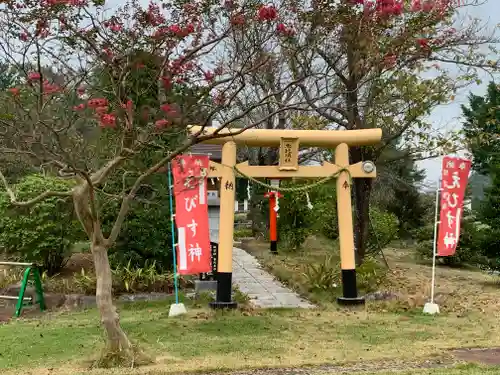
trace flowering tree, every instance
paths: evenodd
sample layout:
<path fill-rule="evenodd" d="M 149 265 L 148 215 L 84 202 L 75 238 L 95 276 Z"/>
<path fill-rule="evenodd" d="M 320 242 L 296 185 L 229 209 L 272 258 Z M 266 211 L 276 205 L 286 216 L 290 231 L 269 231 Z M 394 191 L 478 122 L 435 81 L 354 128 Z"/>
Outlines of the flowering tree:
<path fill-rule="evenodd" d="M 432 109 L 453 99 L 457 90 L 477 80 L 479 70 L 493 71 L 498 68 L 494 34 L 476 20 L 469 21 L 458 19 L 458 8 L 477 3 L 476 1 L 430 0 L 369 0 L 315 1 L 307 5 L 291 0 L 283 5 L 288 12 L 288 22 L 278 26 L 278 30 L 287 30 L 289 37 L 282 39 L 284 53 L 295 79 L 303 78 L 298 85 L 309 105 L 330 124 L 331 129 L 362 129 L 378 127 L 383 129 L 383 142 L 375 147 L 352 147 L 350 153 L 353 164 L 362 160 L 377 161 L 385 149 L 396 145 L 402 149 L 405 157 L 422 158 L 435 156 L 453 149 L 457 144 L 457 134 L 447 134 L 436 129 L 425 119 Z M 356 210 L 355 221 L 356 248 L 359 262 L 363 259 L 368 236 L 370 195 L 373 181 L 369 179 L 357 179 L 353 181 Z"/>
<path fill-rule="evenodd" d="M 285 86 L 248 101 L 236 112 L 228 109 L 252 76 L 268 63 L 259 43 L 276 35 L 279 16 L 274 6 L 237 4 L 229 0 L 220 5 L 209 0 L 151 2 L 146 8 L 132 0 L 116 11 L 105 10 L 103 1 L 95 0 L 92 5 L 86 0 L 3 1 L 0 23 L 0 49 L 24 76 L 22 83 L 1 93 L 0 148 L 2 155 L 18 154 L 46 172 L 75 180 L 75 186 L 69 191 L 48 191 L 27 201 L 19 201 L 2 173 L 0 177 L 13 205 L 30 206 L 52 196 L 72 199 L 77 216 L 90 241 L 97 277 L 97 302 L 107 339 L 108 354 L 128 359 L 133 353 L 131 342 L 120 326 L 118 314 L 112 300 L 111 272 L 107 252 L 117 239 L 132 202 L 149 177 L 164 168 L 169 161 L 196 143 L 219 136 L 219 131 L 228 127 L 237 127 L 239 132 L 260 124 L 280 112 L 305 106 L 297 100 L 270 112 L 259 111 L 260 107 L 269 105 L 276 96 L 302 79 L 291 81 Z M 105 234 L 101 224 L 102 201 L 98 198 L 111 180 L 122 182 L 111 192 L 105 192 L 120 200 L 120 208 L 111 229 Z M 244 45 L 246 60 L 233 65 L 234 55 L 224 52 L 225 43 L 231 38 L 237 38 Z M 215 134 L 208 136 L 200 132 L 191 136 L 185 129 L 194 121 L 197 125 L 218 127 Z M 258 29 L 263 39 L 256 40 L 248 36 L 250 29 Z M 261 113 L 242 127 L 239 122 L 255 113 Z"/>

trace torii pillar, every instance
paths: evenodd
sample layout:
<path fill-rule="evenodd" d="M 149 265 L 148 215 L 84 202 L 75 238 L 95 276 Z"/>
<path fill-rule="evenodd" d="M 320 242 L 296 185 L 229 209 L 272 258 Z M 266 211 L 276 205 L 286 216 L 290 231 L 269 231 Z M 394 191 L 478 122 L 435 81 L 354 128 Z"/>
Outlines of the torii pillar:
<path fill-rule="evenodd" d="M 278 250 L 277 246 L 278 240 L 277 215 L 276 206 L 277 199 L 284 197 L 277 191 L 270 191 L 263 196 L 269 199 L 269 232 L 270 246 L 270 250 L 272 254 L 277 254 Z"/>
<path fill-rule="evenodd" d="M 216 144 L 223 144 L 221 164 L 210 161 L 209 177 L 221 177 L 218 268 L 216 278 L 218 283 L 216 301 L 209 304 L 213 308 L 236 308 L 236 303 L 231 298 L 232 282 L 232 263 L 235 187 L 235 166 L 243 173 L 254 178 L 284 179 L 291 178 L 324 178 L 337 174 L 337 203 L 343 296 L 338 298 L 339 304 L 346 305 L 364 304 L 364 298 L 358 296 L 356 281 L 355 256 L 351 196 L 351 178 L 376 178 L 375 166 L 370 160 L 349 165 L 349 146 L 368 146 L 380 142 L 382 135 L 381 129 L 346 130 L 345 131 L 309 130 L 248 129 L 244 131 L 237 129 L 231 130 L 194 126 L 189 129 L 192 135 L 204 136 L 216 133 L 219 137 L 208 139 L 203 143 Z M 280 161 L 278 166 L 250 166 L 247 161 L 236 165 L 236 144 L 243 144 L 247 146 L 280 147 Z M 335 164 L 324 162 L 322 166 L 298 166 L 299 142 L 301 146 L 331 148 L 335 148 Z"/>

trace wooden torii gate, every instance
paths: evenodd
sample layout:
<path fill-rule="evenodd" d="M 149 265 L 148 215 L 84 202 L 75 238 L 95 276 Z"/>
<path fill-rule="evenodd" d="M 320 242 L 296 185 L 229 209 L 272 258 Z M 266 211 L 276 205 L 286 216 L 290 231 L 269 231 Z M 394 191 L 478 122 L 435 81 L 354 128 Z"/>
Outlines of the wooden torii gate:
<path fill-rule="evenodd" d="M 213 309 L 234 308 L 238 305 L 232 299 L 232 261 L 234 218 L 235 184 L 235 167 L 245 175 L 255 178 L 286 179 L 293 178 L 325 178 L 338 173 L 336 185 L 339 235 L 343 296 L 338 298 L 339 303 L 345 305 L 364 304 L 364 298 L 358 296 L 356 278 L 350 178 L 376 178 L 375 164 L 371 160 L 349 165 L 349 146 L 361 146 L 372 145 L 381 141 L 382 129 L 347 130 L 343 131 L 309 130 L 249 129 L 238 134 L 230 129 L 223 129 L 216 133 L 224 137 L 210 139 L 204 142 L 210 144 L 222 144 L 222 159 L 220 164 L 211 161 L 208 177 L 221 177 L 220 200 L 219 248 L 216 278 L 217 282 L 216 300 L 210 304 Z M 247 162 L 236 164 L 236 144 L 243 144 L 247 146 L 280 147 L 279 166 L 252 166 Z M 298 166 L 299 146 L 335 148 L 335 164 L 325 162 L 320 166 Z M 207 135 L 215 133 L 217 128 L 205 128 L 201 135 Z M 190 128 L 191 134 L 197 134 L 203 129 L 199 126 L 194 126 Z"/>

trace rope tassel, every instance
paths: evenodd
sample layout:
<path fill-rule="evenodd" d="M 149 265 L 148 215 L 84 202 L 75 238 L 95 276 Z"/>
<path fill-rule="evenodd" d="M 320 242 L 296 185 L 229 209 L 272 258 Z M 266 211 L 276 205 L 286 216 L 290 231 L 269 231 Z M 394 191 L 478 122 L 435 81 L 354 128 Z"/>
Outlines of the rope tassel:
<path fill-rule="evenodd" d="M 306 194 L 306 198 L 307 204 L 308 209 L 311 210 L 313 209 L 313 206 L 310 200 L 310 198 L 308 192 L 304 193 Z"/>
<path fill-rule="evenodd" d="M 249 202 L 251 199 L 251 194 L 250 183 L 251 182 L 247 181 L 247 198 Z"/>

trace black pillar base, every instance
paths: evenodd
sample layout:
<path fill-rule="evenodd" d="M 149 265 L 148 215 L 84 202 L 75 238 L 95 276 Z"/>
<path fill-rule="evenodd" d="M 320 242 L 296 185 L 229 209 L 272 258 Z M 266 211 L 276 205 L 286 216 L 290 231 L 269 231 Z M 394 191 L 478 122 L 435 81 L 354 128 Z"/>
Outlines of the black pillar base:
<path fill-rule="evenodd" d="M 277 243 L 277 241 L 271 241 L 270 244 L 270 250 L 272 254 L 278 254 Z"/>
<path fill-rule="evenodd" d="M 352 305 L 364 305 L 365 301 L 364 297 L 358 297 L 356 279 L 356 269 L 344 270 L 343 268 L 342 273 L 342 280 L 343 296 L 338 298 L 337 301 L 340 305 L 347 306 Z"/>
<path fill-rule="evenodd" d="M 233 309 L 237 308 L 237 303 L 234 301 L 232 301 L 232 272 L 217 272 L 215 276 L 217 282 L 216 301 L 209 303 L 209 307 L 213 309 Z"/>
<path fill-rule="evenodd" d="M 337 303 L 342 306 L 354 306 L 365 305 L 365 299 L 364 297 L 350 298 L 338 297 L 337 299 Z"/>

